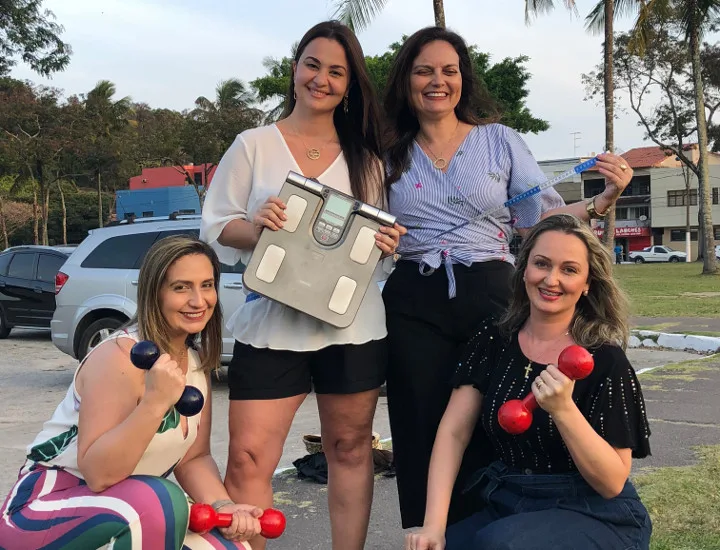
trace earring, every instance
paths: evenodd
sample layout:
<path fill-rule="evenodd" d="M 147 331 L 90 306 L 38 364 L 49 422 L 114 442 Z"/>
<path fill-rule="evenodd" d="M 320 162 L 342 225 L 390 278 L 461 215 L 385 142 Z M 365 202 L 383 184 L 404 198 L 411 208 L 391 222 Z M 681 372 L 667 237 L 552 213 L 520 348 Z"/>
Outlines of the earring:
<path fill-rule="evenodd" d="M 296 100 L 297 100 L 297 95 L 296 91 L 293 91 L 293 99 Z"/>
<path fill-rule="evenodd" d="M 343 108 L 346 115 L 348 114 L 349 106 L 349 100 L 347 95 L 346 95 L 343 100 Z"/>
<path fill-rule="evenodd" d="M 583 293 L 584 296 L 588 296 L 589 290 L 584 290 Z"/>

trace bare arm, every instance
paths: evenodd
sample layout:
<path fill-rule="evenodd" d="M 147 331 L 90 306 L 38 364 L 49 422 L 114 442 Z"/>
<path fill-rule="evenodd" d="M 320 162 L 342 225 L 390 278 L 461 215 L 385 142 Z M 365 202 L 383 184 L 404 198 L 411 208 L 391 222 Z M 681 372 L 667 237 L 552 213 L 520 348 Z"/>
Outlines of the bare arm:
<path fill-rule="evenodd" d="M 225 225 L 217 240 L 221 245 L 240 249 L 254 249 L 264 226 L 275 232 L 283 227 L 283 222 L 288 219 L 284 212 L 286 204 L 278 198 L 273 196 L 266 201 L 254 217 L 252 222 L 237 218 L 230 221 Z"/>
<path fill-rule="evenodd" d="M 434 444 L 429 468 L 428 489 L 424 528 L 445 532 L 447 523 L 447 518 L 452 492 L 464 453 L 470 440 L 479 416 L 483 397 L 474 386 L 463 386 L 453 391 L 447 408 L 440 423 Z"/>
<path fill-rule="evenodd" d="M 176 363 L 164 354 L 155 364 L 152 375 L 163 387 L 162 391 L 145 390 L 148 374 L 132 365 L 129 359 L 129 349 L 135 342 L 125 337 L 101 345 L 86 362 L 78 375 L 77 388 L 81 399 L 78 430 L 78 467 L 91 491 L 99 492 L 125 479 L 132 474 L 152 439 L 165 414 L 180 395 L 184 387 L 184 377 L 177 367 Z"/>
<path fill-rule="evenodd" d="M 629 476 L 632 462 L 632 456 L 631 449 L 616 449 L 604 440 L 592 427 L 576 406 L 552 417 L 579 471 L 585 480 L 601 495 L 606 498 L 613 498 L 621 492 Z"/>
<path fill-rule="evenodd" d="M 597 492 L 606 498 L 611 498 L 620 493 L 629 475 L 632 461 L 630 449 L 615 449 L 596 432 L 580 411 L 572 399 L 574 382 L 568 378 L 554 365 L 550 365 L 537 377 L 543 381 L 539 388 L 537 383 L 533 383 L 532 390 L 540 406 L 551 415 L 581 475 Z"/>

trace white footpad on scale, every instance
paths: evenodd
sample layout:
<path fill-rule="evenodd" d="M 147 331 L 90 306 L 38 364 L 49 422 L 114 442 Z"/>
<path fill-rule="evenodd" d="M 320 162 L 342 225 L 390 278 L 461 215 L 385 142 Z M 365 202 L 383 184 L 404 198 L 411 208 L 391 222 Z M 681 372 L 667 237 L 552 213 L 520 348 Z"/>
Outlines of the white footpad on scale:
<path fill-rule="evenodd" d="M 284 212 L 287 218 L 283 225 L 284 230 L 292 233 L 295 232 L 307 207 L 307 201 L 303 198 L 297 195 L 291 195 L 286 202 L 286 208 Z"/>
<path fill-rule="evenodd" d="M 356 281 L 345 276 L 341 276 L 338 281 L 329 302 L 328 307 L 331 311 L 341 315 L 345 314 L 349 306 L 357 287 L 357 283 Z"/>
<path fill-rule="evenodd" d="M 376 242 L 375 237 L 376 232 L 369 227 L 364 226 L 359 231 L 350 253 L 350 258 L 354 261 L 360 264 L 364 264 L 368 262 L 369 259 Z"/>
<path fill-rule="evenodd" d="M 286 252 L 283 248 L 273 244 L 270 244 L 266 249 L 256 271 L 256 276 L 258 279 L 267 283 L 272 283 L 275 279 L 284 259 Z"/>

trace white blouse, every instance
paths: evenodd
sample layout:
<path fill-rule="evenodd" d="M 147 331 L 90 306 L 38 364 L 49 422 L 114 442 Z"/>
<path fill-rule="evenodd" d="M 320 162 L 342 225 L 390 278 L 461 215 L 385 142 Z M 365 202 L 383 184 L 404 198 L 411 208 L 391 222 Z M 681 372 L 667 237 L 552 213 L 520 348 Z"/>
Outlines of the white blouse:
<path fill-rule="evenodd" d="M 240 259 L 247 265 L 253 250 L 241 250 L 221 245 L 217 240 L 226 224 L 234 219 L 251 220 L 256 212 L 270 196 L 278 195 L 289 171 L 302 173 L 277 126 L 275 124 L 248 130 L 239 135 L 223 157 L 215 173 L 203 206 L 200 236 L 213 247 L 222 263 L 233 265 Z M 311 351 L 338 344 L 360 344 L 386 337 L 385 309 L 378 283 L 388 277 L 379 263 L 353 323 L 346 328 L 340 329 L 267 298 L 256 299 L 245 303 L 229 318 L 227 326 L 237 341 L 257 347 L 297 351 Z M 322 183 L 352 196 L 347 165 L 342 152 L 318 179 Z"/>

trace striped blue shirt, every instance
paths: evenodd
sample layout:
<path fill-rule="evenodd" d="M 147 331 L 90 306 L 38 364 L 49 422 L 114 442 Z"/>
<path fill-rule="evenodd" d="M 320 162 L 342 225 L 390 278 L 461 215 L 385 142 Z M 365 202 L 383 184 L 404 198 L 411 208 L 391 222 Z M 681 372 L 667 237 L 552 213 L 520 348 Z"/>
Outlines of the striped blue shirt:
<path fill-rule="evenodd" d="M 476 262 L 499 260 L 514 264 L 514 258 L 509 249 L 514 228 L 530 228 L 538 222 L 542 213 L 565 204 L 555 189 L 550 188 L 499 212 L 493 217 L 476 221 L 441 236 L 437 235 L 501 205 L 509 199 L 547 180 L 524 141 L 516 131 L 498 123 L 474 127 L 461 144 L 450 163 L 446 173 L 434 167 L 431 160 L 417 143 L 413 142 L 410 168 L 391 187 L 389 195 L 390 210 L 409 231 L 401 240 L 398 252 L 403 259 L 419 262 L 420 273 L 428 274 L 444 264 L 448 277 L 450 299 L 456 296 L 456 288 L 452 264 L 459 263 L 468 266 Z"/>

